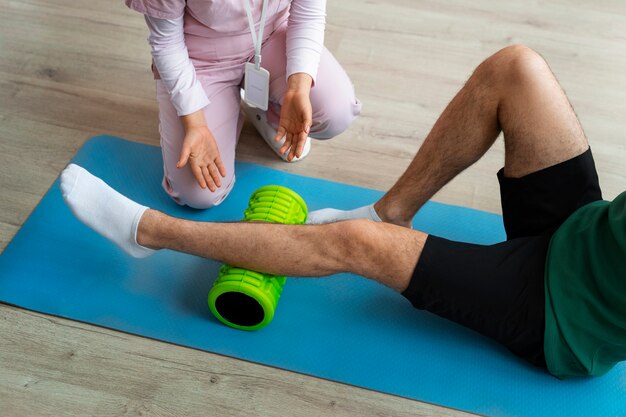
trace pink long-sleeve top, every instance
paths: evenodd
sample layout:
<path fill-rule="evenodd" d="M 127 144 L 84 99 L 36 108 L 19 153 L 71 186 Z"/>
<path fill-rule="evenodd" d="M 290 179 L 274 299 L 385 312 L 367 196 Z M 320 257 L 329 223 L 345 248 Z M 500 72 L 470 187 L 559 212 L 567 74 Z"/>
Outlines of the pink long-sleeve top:
<path fill-rule="evenodd" d="M 207 106 L 210 102 L 196 75 L 196 71 L 190 59 L 185 42 L 184 25 L 184 14 L 189 13 L 193 18 L 215 31 L 227 34 L 249 30 L 243 2 L 248 0 L 226 0 L 211 2 L 204 0 L 126 0 L 126 4 L 131 8 L 144 14 L 150 33 L 148 40 L 154 62 L 160 76 L 170 95 L 171 101 L 179 116 L 190 114 Z M 315 81 L 324 39 L 326 0 L 269 0 L 268 13 L 277 14 L 282 13 L 289 7 L 287 38 L 287 63 L 286 76 L 302 72 L 310 75 Z M 258 30 L 261 0 L 253 1 L 253 16 Z"/>

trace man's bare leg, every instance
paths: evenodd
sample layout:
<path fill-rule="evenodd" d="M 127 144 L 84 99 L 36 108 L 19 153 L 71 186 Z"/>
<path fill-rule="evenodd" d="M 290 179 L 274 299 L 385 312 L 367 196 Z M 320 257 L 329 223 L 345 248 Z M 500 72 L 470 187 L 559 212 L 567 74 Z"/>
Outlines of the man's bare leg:
<path fill-rule="evenodd" d="M 191 254 L 266 273 L 290 276 L 324 276 L 342 272 L 350 272 L 375 280 L 400 292 L 407 288 L 427 236 L 423 233 L 394 225 L 363 220 L 357 220 L 319 225 L 308 225 L 300 226 L 250 222 L 246 223 L 214 223 L 189 221 L 171 217 L 154 210 L 147 210 L 141 219 L 137 232 L 137 241 L 140 245 L 154 249 L 168 249 Z"/>
<path fill-rule="evenodd" d="M 504 131 L 505 149 L 505 177 L 520 177 L 566 160 L 583 153 L 588 146 L 584 133 L 568 100 L 548 66 L 539 54 L 524 46 L 511 46 L 500 51 L 483 62 L 474 72 L 465 85 L 449 104 L 437 121 L 408 168 L 389 191 L 376 204 L 349 211 L 328 210 L 312 212 L 310 216 L 316 223 L 359 217 L 380 220 L 408 227 L 413 217 L 423 204 L 453 178 L 478 160 L 492 145 L 500 133 Z"/>
<path fill-rule="evenodd" d="M 581 126 L 567 98 L 547 64 L 539 54 L 524 46 L 511 46 L 500 51 L 483 62 L 475 71 L 466 84 L 441 115 L 406 171 L 395 184 L 374 206 L 382 220 L 406 226 L 424 203 L 453 178 L 476 161 L 490 148 L 502 130 L 505 135 L 505 163 L 504 174 L 508 177 L 520 177 L 575 157 L 587 150 L 588 144 Z"/>
<path fill-rule="evenodd" d="M 148 257 L 157 249 L 166 248 L 216 260 L 257 271 L 288 276 L 321 276 L 341 272 L 351 272 L 373 279 L 399 291 L 407 287 L 427 236 L 426 234 L 394 225 L 362 220 L 315 226 L 292 226 L 263 223 L 209 223 L 195 222 L 174 218 L 140 205 L 118 193 L 101 180 L 77 165 L 71 164 L 62 173 L 60 182 L 64 199 L 77 218 L 134 257 Z"/>

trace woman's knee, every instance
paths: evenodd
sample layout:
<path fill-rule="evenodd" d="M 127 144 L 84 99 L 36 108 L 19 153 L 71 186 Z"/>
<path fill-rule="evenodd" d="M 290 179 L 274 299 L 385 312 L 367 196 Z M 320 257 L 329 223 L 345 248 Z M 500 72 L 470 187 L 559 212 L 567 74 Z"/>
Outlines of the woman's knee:
<path fill-rule="evenodd" d="M 310 136 L 316 139 L 330 139 L 346 131 L 360 114 L 361 110 L 361 102 L 351 94 L 340 98 L 334 97 L 328 100 L 320 106 L 320 110 L 313 117 L 313 124 Z"/>
<path fill-rule="evenodd" d="M 223 202 L 230 193 L 233 187 L 235 181 L 234 176 L 230 182 L 223 181 L 222 186 L 213 191 L 208 188 L 201 188 L 198 184 L 179 190 L 173 190 L 172 195 L 175 195 L 174 199 L 180 204 L 189 206 L 189 207 L 197 209 L 207 209 L 218 205 Z"/>

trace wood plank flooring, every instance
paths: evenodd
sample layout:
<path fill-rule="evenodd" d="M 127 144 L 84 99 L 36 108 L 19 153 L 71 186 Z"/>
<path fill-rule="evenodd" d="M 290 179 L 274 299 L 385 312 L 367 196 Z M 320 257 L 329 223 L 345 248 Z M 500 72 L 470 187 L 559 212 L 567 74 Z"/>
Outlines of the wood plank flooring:
<path fill-rule="evenodd" d="M 249 124 L 245 126 L 238 149 L 239 158 L 292 172 L 378 189 L 387 189 L 402 172 L 441 111 L 481 60 L 508 44 L 523 43 L 536 49 L 547 59 L 573 103 L 593 148 L 605 197 L 611 199 L 626 188 L 626 4 L 619 0 L 588 2 L 580 0 L 527 1 L 523 2 L 440 0 L 331 0 L 328 5 L 326 44 L 350 74 L 363 105 L 363 114 L 348 131 L 332 141 L 316 143 L 308 159 L 290 166 L 277 160 Z M 156 415 L 279 416 L 461 416 L 461 412 L 121 333 L 47 316 L 0 304 L 0 416 Z M 112 134 L 148 144 L 158 144 L 157 112 L 143 17 L 127 9 L 120 0 L 0 0 L 0 251 L 5 247 L 84 140 L 98 134 Z M 479 163 L 467 170 L 435 196 L 435 200 L 499 213 L 499 197 L 495 173 L 503 163 L 503 147 L 500 140 Z"/>

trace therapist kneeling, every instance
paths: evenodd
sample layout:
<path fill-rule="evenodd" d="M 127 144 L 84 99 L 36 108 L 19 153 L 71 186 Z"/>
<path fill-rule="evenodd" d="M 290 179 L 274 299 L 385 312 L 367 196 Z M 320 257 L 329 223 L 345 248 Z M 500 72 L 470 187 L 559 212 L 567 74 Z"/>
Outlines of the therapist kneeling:
<path fill-rule="evenodd" d="M 331 53 L 323 46 L 326 1 L 314 0 L 270 1 L 266 0 L 228 0 L 209 2 L 202 0 L 178 0 L 165 2 L 158 0 L 125 0 L 129 7 L 144 14 L 150 33 L 148 40 L 151 46 L 159 112 L 159 124 L 164 167 L 163 188 L 179 204 L 201 209 L 217 205 L 227 197 L 235 182 L 235 149 L 243 122 L 240 107 L 275 153 L 285 161 L 292 162 L 304 158 L 310 151 L 310 139 L 329 139 L 345 131 L 360 113 L 361 105 L 356 98 L 350 79 Z M 244 88 L 244 101 L 240 100 L 242 84 Z"/>

